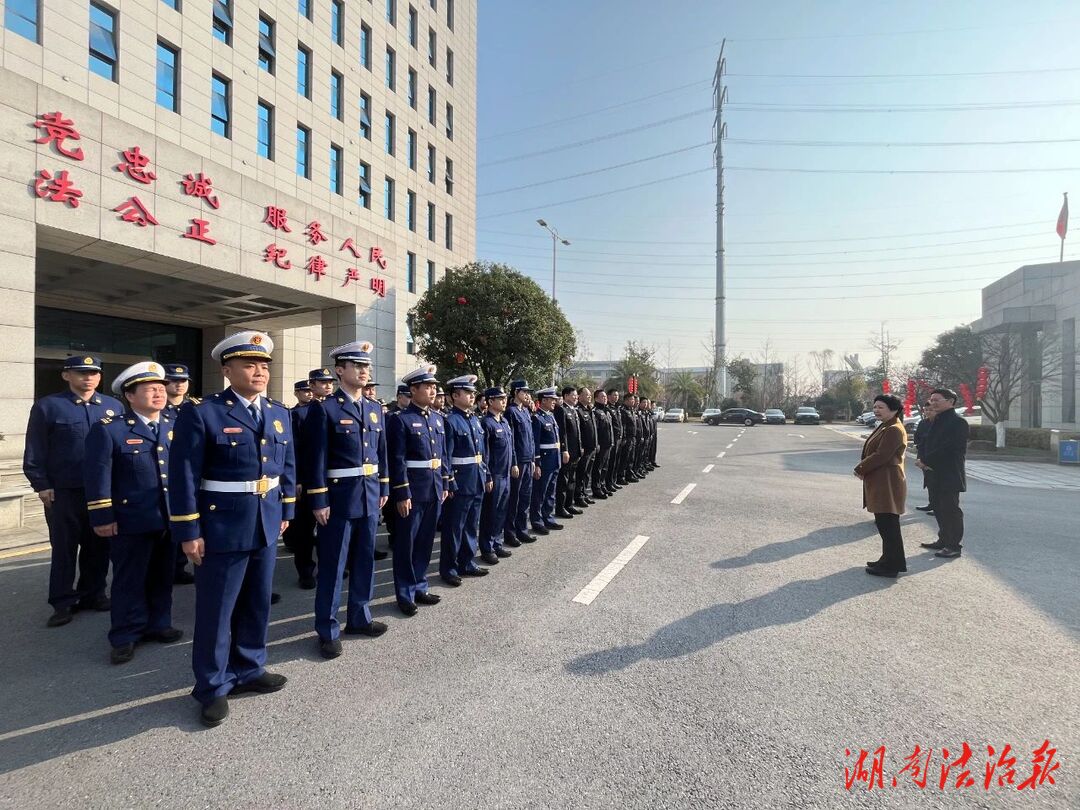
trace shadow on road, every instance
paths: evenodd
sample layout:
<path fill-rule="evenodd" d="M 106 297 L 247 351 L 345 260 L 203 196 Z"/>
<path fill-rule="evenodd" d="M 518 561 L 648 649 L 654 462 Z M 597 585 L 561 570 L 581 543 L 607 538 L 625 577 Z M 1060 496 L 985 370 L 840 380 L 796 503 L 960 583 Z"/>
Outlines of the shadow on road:
<path fill-rule="evenodd" d="M 713 569 L 732 569 L 757 564 L 770 563 L 788 559 L 801 554 L 864 540 L 877 534 L 876 528 L 872 522 L 862 521 L 853 525 L 828 527 L 812 531 L 802 537 L 776 542 L 755 548 L 742 556 L 723 559 L 709 564 Z"/>
<path fill-rule="evenodd" d="M 664 660 L 678 658 L 696 653 L 732 637 L 756 630 L 800 622 L 848 599 L 902 584 L 903 578 L 936 568 L 943 562 L 930 559 L 909 560 L 909 572 L 896 581 L 868 576 L 861 566 L 838 571 L 818 579 L 794 581 L 761 596 L 735 603 L 717 603 L 667 625 L 641 644 L 613 648 L 584 655 L 568 663 L 566 669 L 568 673 L 581 676 L 596 676 L 624 669 L 643 660 Z"/>

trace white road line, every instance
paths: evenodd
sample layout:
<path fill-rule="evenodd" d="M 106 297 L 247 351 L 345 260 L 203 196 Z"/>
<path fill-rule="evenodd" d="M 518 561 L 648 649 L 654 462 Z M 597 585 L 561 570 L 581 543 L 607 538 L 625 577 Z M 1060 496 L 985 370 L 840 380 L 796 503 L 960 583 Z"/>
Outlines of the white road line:
<path fill-rule="evenodd" d="M 709 473 L 713 470 L 714 466 L 713 464 L 709 464 L 703 469 L 703 473 Z"/>
<path fill-rule="evenodd" d="M 726 451 L 721 451 L 717 456 L 718 459 L 722 459 L 726 455 Z"/>
<path fill-rule="evenodd" d="M 733 443 L 734 442 L 730 443 L 725 447 L 725 450 L 731 449 L 733 447 Z"/>
<path fill-rule="evenodd" d="M 793 437 L 804 438 L 806 437 L 802 434 L 787 434 L 788 437 Z"/>
<path fill-rule="evenodd" d="M 571 601 L 586 605 L 590 605 L 594 600 L 619 572 L 636 554 L 648 540 L 648 536 L 637 535 L 632 542 L 587 585 Z"/>
<path fill-rule="evenodd" d="M 670 502 L 676 505 L 681 504 L 690 493 L 696 486 L 696 483 L 690 483 Z"/>

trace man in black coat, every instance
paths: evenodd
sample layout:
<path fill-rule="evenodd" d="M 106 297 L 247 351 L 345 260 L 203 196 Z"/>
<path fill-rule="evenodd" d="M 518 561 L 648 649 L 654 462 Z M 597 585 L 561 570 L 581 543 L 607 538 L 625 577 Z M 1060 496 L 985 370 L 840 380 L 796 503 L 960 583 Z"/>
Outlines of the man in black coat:
<path fill-rule="evenodd" d="M 623 426 L 623 438 L 625 446 L 621 457 L 618 483 L 624 484 L 636 482 L 641 479 L 633 472 L 634 457 L 637 451 L 640 433 L 638 421 L 636 417 L 636 395 L 628 393 L 622 400 L 623 406 L 620 410 Z"/>
<path fill-rule="evenodd" d="M 567 519 L 584 512 L 574 506 L 577 465 L 582 456 L 581 432 L 577 402 L 577 390 L 572 386 L 567 386 L 562 391 L 562 403 L 556 406 L 555 414 L 564 462 L 559 471 L 556 489 L 555 515 L 560 518 Z"/>
<path fill-rule="evenodd" d="M 592 466 L 596 457 L 597 447 L 596 427 L 591 390 L 588 387 L 578 388 L 578 403 L 577 407 L 581 432 L 582 456 L 578 463 L 576 474 L 576 480 L 573 504 L 579 508 L 583 509 L 596 501 L 588 497 L 587 491 L 590 487 Z"/>
<path fill-rule="evenodd" d="M 969 423 L 955 412 L 957 394 L 949 389 L 934 389 L 929 398 L 930 408 L 934 415 L 933 422 L 916 463 L 920 469 L 929 469 L 932 473 L 931 498 L 939 528 L 938 542 L 920 544 L 925 548 L 935 549 L 938 557 L 951 558 L 960 557 L 964 528 L 963 513 L 959 503 L 960 493 L 966 491 L 965 457 L 969 433 Z"/>
<path fill-rule="evenodd" d="M 918 462 L 923 459 L 923 448 L 933 422 L 934 413 L 930 410 L 929 401 L 922 405 L 922 417 L 915 429 L 912 440 L 916 448 L 916 455 Z M 927 490 L 928 502 L 927 506 L 920 506 L 915 509 L 930 514 L 934 514 L 934 508 L 931 484 L 934 472 L 923 468 L 923 488 Z"/>
<path fill-rule="evenodd" d="M 614 438 L 612 413 L 607 404 L 607 393 L 602 389 L 597 389 L 595 396 L 595 405 L 593 409 L 594 422 L 596 431 L 597 449 L 593 464 L 591 488 L 593 498 L 604 499 L 615 493 L 610 488 L 610 467 L 609 460 L 614 444 Z"/>
<path fill-rule="evenodd" d="M 613 445 L 608 455 L 607 464 L 607 487 L 611 494 L 620 489 L 621 485 L 617 482 L 620 477 L 620 460 L 624 445 L 623 427 L 619 405 L 620 391 L 616 388 L 611 388 L 607 390 L 608 410 L 612 418 Z"/>

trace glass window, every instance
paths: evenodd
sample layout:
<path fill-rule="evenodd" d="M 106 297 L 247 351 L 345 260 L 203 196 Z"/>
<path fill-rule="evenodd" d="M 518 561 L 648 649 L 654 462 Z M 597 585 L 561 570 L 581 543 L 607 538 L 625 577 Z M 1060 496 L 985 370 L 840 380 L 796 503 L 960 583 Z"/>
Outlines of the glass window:
<path fill-rule="evenodd" d="M 336 45 L 344 46 L 344 5 L 343 0 L 333 0 L 331 6 L 331 36 Z"/>
<path fill-rule="evenodd" d="M 451 104 L 447 101 L 445 114 L 446 116 L 446 135 L 448 139 L 452 141 L 454 136 L 454 127 L 453 108 Z"/>
<path fill-rule="evenodd" d="M 90 5 L 89 28 L 89 67 L 91 71 L 111 81 L 116 82 L 118 62 L 116 34 L 117 13 L 92 1 Z"/>
<path fill-rule="evenodd" d="M 36 43 L 39 42 L 40 10 L 39 0 L 6 0 L 4 24 L 6 28 Z"/>
<path fill-rule="evenodd" d="M 427 205 L 427 238 L 434 243 L 435 240 L 435 230 L 436 212 L 434 203 L 429 202 Z"/>
<path fill-rule="evenodd" d="M 429 289 L 435 285 L 436 281 L 435 277 L 436 273 L 435 265 L 434 261 L 428 260 L 427 263 L 427 285 Z"/>
<path fill-rule="evenodd" d="M 445 216 L 445 248 L 449 250 L 453 250 L 453 218 L 451 214 L 447 213 Z"/>
<path fill-rule="evenodd" d="M 258 151 L 259 155 L 270 160 L 274 159 L 273 141 L 274 129 L 274 107 L 263 100 L 259 100 L 257 109 L 258 121 L 257 129 Z"/>
<path fill-rule="evenodd" d="M 396 120 L 393 114 L 387 111 L 385 115 L 385 145 L 386 153 L 390 155 L 395 155 L 396 128 Z"/>
<path fill-rule="evenodd" d="M 410 107 L 415 110 L 417 107 L 417 96 L 418 74 L 414 69 L 409 68 L 408 73 L 407 100 Z"/>
<path fill-rule="evenodd" d="M 428 37 L 428 58 L 429 64 L 433 67 L 437 67 L 437 36 L 435 31 L 433 28 L 429 28 Z"/>
<path fill-rule="evenodd" d="M 360 93 L 360 136 L 370 141 L 372 136 L 371 129 L 371 118 L 370 114 L 371 106 L 371 99 L 369 95 L 365 93 Z"/>
<path fill-rule="evenodd" d="M 386 85 L 392 92 L 396 92 L 396 52 L 391 48 L 387 46 L 385 67 L 386 69 Z"/>
<path fill-rule="evenodd" d="M 408 314 L 406 318 L 406 323 L 407 329 L 405 338 L 406 340 L 406 352 L 411 355 L 416 355 L 416 350 L 415 339 L 413 333 L 415 323 L 413 314 Z"/>
<path fill-rule="evenodd" d="M 434 87 L 429 85 L 428 90 L 428 119 L 430 124 L 435 125 L 437 120 L 437 92 Z"/>
<path fill-rule="evenodd" d="M 392 25 L 396 25 L 396 0 L 386 0 L 386 19 Z"/>
<path fill-rule="evenodd" d="M 333 144 L 330 145 L 330 164 L 329 168 L 330 186 L 331 193 L 342 195 L 342 179 L 343 151 L 341 147 Z"/>
<path fill-rule="evenodd" d="M 312 58 L 311 51 L 300 43 L 297 50 L 297 93 L 306 98 L 310 98 L 311 88 L 311 76 Z"/>
<path fill-rule="evenodd" d="M 430 183 L 435 183 L 436 167 L 436 150 L 434 146 L 429 143 L 427 149 L 427 178 Z"/>
<path fill-rule="evenodd" d="M 214 37 L 228 45 L 232 45 L 232 31 L 233 27 L 232 10 L 232 0 L 213 0 L 212 17 L 213 23 L 212 32 Z"/>
<path fill-rule="evenodd" d="M 275 25 L 273 21 L 260 14 L 259 19 L 259 67 L 272 75 L 275 71 Z"/>
<path fill-rule="evenodd" d="M 408 230 L 415 232 L 416 228 L 416 193 L 408 189 L 406 201 L 406 219 Z"/>
<path fill-rule="evenodd" d="M 433 10 L 437 11 L 437 0 L 429 0 L 429 5 Z"/>
<path fill-rule="evenodd" d="M 448 47 L 446 50 L 446 77 L 447 83 L 451 86 L 453 86 L 454 80 L 454 52 Z"/>
<path fill-rule="evenodd" d="M 450 31 L 454 31 L 454 0 L 446 0 L 446 6 L 447 25 Z"/>
<path fill-rule="evenodd" d="M 226 138 L 231 138 L 231 113 L 230 84 L 229 80 L 215 73 L 212 77 L 211 100 L 211 131 Z"/>
<path fill-rule="evenodd" d="M 409 169 L 416 170 L 417 158 L 417 133 L 410 128 L 407 134 L 407 163 Z"/>
<path fill-rule="evenodd" d="M 391 221 L 395 220 L 394 206 L 394 202 L 395 181 L 389 177 L 384 177 L 384 214 L 386 218 Z"/>
<path fill-rule="evenodd" d="M 161 0 L 165 5 L 173 10 L 180 11 L 180 0 Z"/>
<path fill-rule="evenodd" d="M 416 293 L 416 255 L 411 252 L 407 252 L 407 291 L 410 293 Z"/>
<path fill-rule="evenodd" d="M 371 205 L 371 197 L 370 174 L 371 170 L 369 164 L 362 162 L 359 165 L 359 191 L 358 201 L 365 209 L 370 209 Z"/>
<path fill-rule="evenodd" d="M 161 40 L 158 40 L 157 47 L 156 81 L 157 89 L 156 97 L 158 105 L 170 111 L 179 112 L 179 88 L 178 84 L 179 72 L 179 51 Z"/>
<path fill-rule="evenodd" d="M 409 7 L 409 17 L 408 32 L 409 44 L 415 48 L 418 48 L 418 27 L 419 23 L 417 10 L 411 5 Z"/>
<path fill-rule="evenodd" d="M 310 20 L 312 13 L 312 7 L 311 0 L 298 0 L 298 12 L 304 17 Z"/>
<path fill-rule="evenodd" d="M 372 44 L 372 34 L 371 29 L 367 24 L 361 23 L 360 51 L 360 65 L 370 70 L 371 68 Z"/>
<path fill-rule="evenodd" d="M 336 71 L 332 70 L 330 80 L 330 112 L 333 117 L 339 120 L 343 120 L 343 85 L 344 81 L 342 75 Z"/>
<path fill-rule="evenodd" d="M 296 135 L 296 172 L 299 176 L 310 179 L 310 156 L 311 136 L 310 129 L 298 123 Z"/>
<path fill-rule="evenodd" d="M 445 185 L 447 194 L 452 195 L 454 182 L 453 175 L 453 162 L 451 158 L 446 158 L 445 163 Z"/>

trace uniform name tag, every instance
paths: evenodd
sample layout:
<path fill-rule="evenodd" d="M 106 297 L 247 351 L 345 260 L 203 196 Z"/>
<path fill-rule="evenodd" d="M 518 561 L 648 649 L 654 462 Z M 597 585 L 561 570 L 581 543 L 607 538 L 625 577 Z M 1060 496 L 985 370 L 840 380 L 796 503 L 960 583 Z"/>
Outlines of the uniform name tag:
<path fill-rule="evenodd" d="M 416 423 L 412 423 L 412 427 L 415 428 L 421 428 L 423 427 L 423 423 L 417 422 Z"/>
<path fill-rule="evenodd" d="M 338 422 L 343 425 L 349 425 L 354 424 L 354 420 L 352 419 L 342 419 Z"/>
<path fill-rule="evenodd" d="M 125 444 L 131 445 L 135 445 L 142 444 L 144 440 L 142 439 L 127 439 Z"/>
<path fill-rule="evenodd" d="M 223 433 L 228 434 L 237 434 L 243 432 L 243 428 L 239 427 L 223 427 Z"/>

